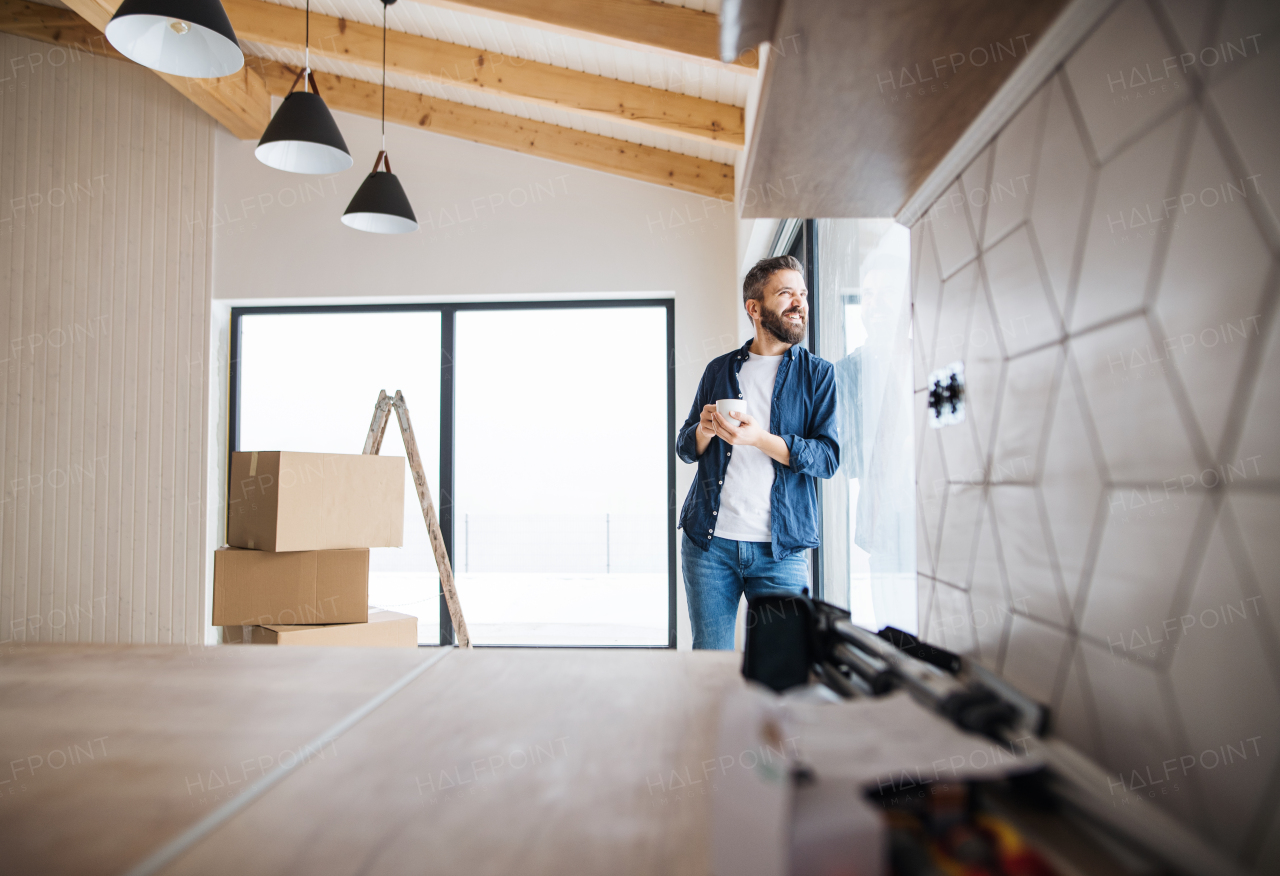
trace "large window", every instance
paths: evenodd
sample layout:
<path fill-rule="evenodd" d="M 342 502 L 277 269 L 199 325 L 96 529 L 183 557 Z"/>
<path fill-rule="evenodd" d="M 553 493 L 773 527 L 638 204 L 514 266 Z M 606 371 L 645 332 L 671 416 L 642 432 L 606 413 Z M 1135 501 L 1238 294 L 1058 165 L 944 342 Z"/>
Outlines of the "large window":
<path fill-rule="evenodd" d="M 889 624 L 913 632 L 917 629 L 914 457 L 908 229 L 888 219 L 809 220 L 803 224 L 813 315 L 810 341 L 818 354 L 835 365 L 840 408 L 841 466 L 834 478 L 821 482 L 822 502 L 821 593 L 826 600 L 848 607 L 855 621 L 874 630 Z"/>
<path fill-rule="evenodd" d="M 268 313 L 250 311 L 239 315 L 238 449 L 339 453 L 361 453 L 379 390 L 404 392 L 433 497 L 439 497 L 441 320 L 440 312 Z M 419 617 L 419 641 L 438 642 L 438 574 L 411 478 L 406 466 L 404 548 L 373 548 L 370 561 L 370 604 Z M 380 452 L 404 457 L 403 442 L 393 416 Z"/>
<path fill-rule="evenodd" d="M 402 390 L 408 403 L 473 643 L 483 645 L 635 646 L 674 647 L 674 438 L 672 301 L 328 308 L 236 308 L 232 315 L 232 448 L 357 453 L 361 449 L 379 390 Z M 406 482 L 405 547 L 373 550 L 369 602 L 418 617 L 420 643 L 453 640 L 448 615 L 441 607 L 438 576 L 412 483 Z M 382 446 L 383 455 L 404 455 L 394 417 Z"/>

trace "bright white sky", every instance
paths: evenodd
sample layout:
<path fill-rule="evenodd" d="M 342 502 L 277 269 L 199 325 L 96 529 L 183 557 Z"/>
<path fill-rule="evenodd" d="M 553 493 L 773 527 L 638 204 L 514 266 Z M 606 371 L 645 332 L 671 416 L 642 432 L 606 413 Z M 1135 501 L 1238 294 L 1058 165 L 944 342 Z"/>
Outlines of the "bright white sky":
<path fill-rule="evenodd" d="M 457 316 L 455 495 L 458 521 L 463 513 L 519 515 L 652 514 L 665 522 L 667 442 L 665 309 L 653 307 L 460 311 Z M 440 315 L 435 312 L 378 312 L 370 313 L 247 315 L 241 319 L 240 449 L 360 453 L 379 389 L 405 393 L 433 497 L 439 506 L 439 455 Z M 427 560 L 429 549 L 411 481 L 406 481 L 405 552 L 375 559 L 375 566 L 412 568 Z M 383 455 L 404 455 L 394 416 L 384 439 Z"/>
<path fill-rule="evenodd" d="M 472 514 L 508 514 L 665 513 L 667 446 L 665 309 L 652 307 L 556 310 L 460 311 L 457 316 L 456 467 L 458 505 Z"/>

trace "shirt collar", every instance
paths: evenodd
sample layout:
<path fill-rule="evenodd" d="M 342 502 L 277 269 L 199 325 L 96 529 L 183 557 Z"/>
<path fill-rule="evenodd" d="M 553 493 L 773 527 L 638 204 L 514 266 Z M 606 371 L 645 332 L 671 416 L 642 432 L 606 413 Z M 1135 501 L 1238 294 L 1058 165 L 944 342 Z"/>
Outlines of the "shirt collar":
<path fill-rule="evenodd" d="M 754 336 L 739 348 L 737 358 L 741 361 L 745 361 L 749 358 L 750 348 L 755 339 Z M 797 349 L 800 345 L 796 344 L 789 347 L 783 355 L 789 360 L 795 360 L 797 353 Z"/>

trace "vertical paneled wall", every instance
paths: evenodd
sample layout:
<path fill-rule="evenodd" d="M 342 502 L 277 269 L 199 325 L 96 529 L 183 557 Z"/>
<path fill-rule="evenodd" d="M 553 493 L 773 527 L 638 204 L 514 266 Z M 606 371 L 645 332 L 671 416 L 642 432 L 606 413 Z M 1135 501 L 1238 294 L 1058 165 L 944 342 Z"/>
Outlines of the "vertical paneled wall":
<path fill-rule="evenodd" d="M 921 628 L 926 638 L 977 657 L 1053 709 L 1056 731 L 1107 766 L 1117 806 L 1138 795 L 1162 805 L 1261 873 L 1280 869 L 1280 327 L 1275 316 L 1280 275 L 1280 3 L 1127 1 L 1117 5 L 913 229 Z M 938 431 L 925 424 L 928 372 L 959 359 L 966 365 L 968 420 Z"/>
<path fill-rule="evenodd" d="M 214 122 L 156 76 L 140 67 L 0 34 L 0 343 L 3 404 L 0 409 L 0 641 L 197 642 L 201 600 L 207 325 L 210 296 L 208 209 L 211 202 Z"/>

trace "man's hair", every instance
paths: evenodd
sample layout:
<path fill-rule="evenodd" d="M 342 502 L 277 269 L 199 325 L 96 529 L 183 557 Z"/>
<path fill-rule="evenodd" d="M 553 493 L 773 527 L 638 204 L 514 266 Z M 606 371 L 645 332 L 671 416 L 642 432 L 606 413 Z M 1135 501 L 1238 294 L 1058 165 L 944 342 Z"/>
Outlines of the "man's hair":
<path fill-rule="evenodd" d="M 783 255 L 759 260 L 747 273 L 743 283 L 743 298 L 744 304 L 751 299 L 762 301 L 765 286 L 772 275 L 783 270 L 793 270 L 803 274 L 802 264 L 794 257 L 789 255 Z"/>

